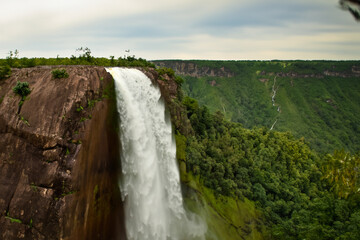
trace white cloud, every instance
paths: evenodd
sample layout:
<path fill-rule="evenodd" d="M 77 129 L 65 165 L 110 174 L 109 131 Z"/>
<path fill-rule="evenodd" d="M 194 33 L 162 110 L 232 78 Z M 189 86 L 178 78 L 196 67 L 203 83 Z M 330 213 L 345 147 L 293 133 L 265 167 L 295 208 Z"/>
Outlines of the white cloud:
<path fill-rule="evenodd" d="M 57 55 L 70 56 L 78 46 L 89 46 L 97 56 L 122 55 L 124 50 L 130 48 L 135 55 L 149 59 L 169 58 L 216 59 L 294 59 L 298 58 L 307 59 L 357 59 L 356 53 L 360 50 L 354 42 L 359 41 L 358 25 L 349 14 L 338 9 L 336 0 L 304 0 L 292 1 L 276 0 L 269 2 L 257 0 L 194 0 L 171 1 L 165 0 L 101 0 L 66 0 L 62 1 L 48 0 L 14 0 L 3 2 L 0 11 L 0 57 L 4 57 L 9 50 L 19 49 L 21 56 L 40 56 L 53 57 Z"/>

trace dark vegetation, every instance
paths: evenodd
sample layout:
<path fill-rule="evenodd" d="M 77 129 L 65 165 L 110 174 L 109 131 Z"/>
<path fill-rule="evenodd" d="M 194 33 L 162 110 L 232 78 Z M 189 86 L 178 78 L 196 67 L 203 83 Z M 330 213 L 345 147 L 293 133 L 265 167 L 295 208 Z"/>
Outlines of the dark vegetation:
<path fill-rule="evenodd" d="M 69 76 L 65 69 L 56 69 L 52 71 L 53 78 L 55 79 L 68 78 Z"/>
<path fill-rule="evenodd" d="M 3 66 L 0 66 L 0 80 L 5 79 L 11 76 L 11 68 L 7 65 Z"/>
<path fill-rule="evenodd" d="M 18 81 L 16 85 L 13 89 L 13 91 L 16 95 L 17 94 L 22 97 L 23 101 L 25 97 L 31 93 L 31 91 L 29 87 L 29 83 L 27 82 L 22 82 Z"/>
<path fill-rule="evenodd" d="M 29 83 L 27 82 L 23 82 L 17 81 L 17 83 L 13 89 L 13 92 L 21 97 L 21 99 L 19 103 L 18 114 L 20 113 L 21 108 L 23 104 L 26 99 L 26 98 L 31 92 L 31 88 L 30 90 Z M 22 121 L 29 123 L 21 116 L 19 116 Z"/>

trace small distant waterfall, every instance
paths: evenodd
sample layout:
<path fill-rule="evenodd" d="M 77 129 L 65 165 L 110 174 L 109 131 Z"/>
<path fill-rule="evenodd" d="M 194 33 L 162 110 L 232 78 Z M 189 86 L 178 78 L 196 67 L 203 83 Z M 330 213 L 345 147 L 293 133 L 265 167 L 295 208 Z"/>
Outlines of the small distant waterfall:
<path fill-rule="evenodd" d="M 275 106 L 276 106 L 275 99 L 277 91 L 279 87 L 279 85 L 276 89 L 275 87 L 276 81 L 276 77 L 275 75 L 273 84 L 272 89 L 272 94 L 273 92 L 272 99 L 272 105 Z M 273 129 L 276 124 L 278 120 L 278 119 L 277 117 L 275 121 L 272 125 L 270 129 L 270 131 L 273 130 Z M 277 111 L 278 112 L 280 113 L 280 107 L 278 104 Z"/>
<path fill-rule="evenodd" d="M 183 206 L 183 198 L 181 193 L 179 172 L 176 160 L 176 146 L 172 131 L 171 123 L 165 112 L 165 108 L 159 89 L 153 85 L 150 79 L 138 69 L 117 68 L 107 68 L 107 71 L 114 77 L 118 110 L 120 117 L 120 130 L 122 149 L 121 159 L 122 175 L 119 185 L 125 206 L 125 222 L 127 239 L 143 240 L 191 239 L 203 239 L 206 231 L 206 226 L 196 215 L 187 213 Z"/>

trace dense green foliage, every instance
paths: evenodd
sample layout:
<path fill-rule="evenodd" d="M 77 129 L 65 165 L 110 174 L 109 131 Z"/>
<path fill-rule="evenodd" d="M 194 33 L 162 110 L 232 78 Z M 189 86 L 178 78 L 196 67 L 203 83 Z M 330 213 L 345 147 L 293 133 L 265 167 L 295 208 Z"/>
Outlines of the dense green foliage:
<path fill-rule="evenodd" d="M 27 95 L 28 95 L 32 92 L 31 91 L 29 87 L 29 83 L 27 82 L 22 82 L 18 81 L 16 85 L 13 89 L 13 91 L 16 95 L 17 94 L 22 97 L 23 100 Z"/>
<path fill-rule="evenodd" d="M 53 78 L 57 79 L 64 78 L 68 78 L 69 76 L 65 69 L 56 69 L 52 71 Z"/>
<path fill-rule="evenodd" d="M 209 68 L 217 70 L 224 68 L 226 72 L 233 75 L 229 77 L 204 76 L 198 77 L 184 76 L 183 88 L 186 94 L 198 100 L 201 105 L 208 105 L 210 112 L 221 111 L 227 119 L 240 123 L 247 128 L 266 126 L 270 128 L 274 125 L 274 130 L 285 132 L 289 131 L 298 138 L 304 137 L 306 142 L 310 143 L 311 147 L 322 153 L 332 152 L 336 149 L 344 149 L 353 153 L 360 151 L 360 90 L 360 79 L 354 75 L 360 68 L 360 61 L 185 61 L 185 63 L 191 62 L 196 64 L 199 70 Z M 276 92 L 274 107 L 272 102 L 273 86 Z M 169 65 L 174 61 L 168 61 Z"/>
<path fill-rule="evenodd" d="M 91 55 L 91 50 L 87 47 L 81 47 L 75 50 L 80 54 L 77 56 L 73 55 L 69 58 L 62 58 L 58 57 L 54 58 L 28 58 L 24 57 L 22 58 L 18 58 L 19 53 L 16 49 L 15 54 L 11 51 L 6 59 L 0 59 L 0 66 L 7 66 L 15 68 L 21 68 L 38 66 L 47 65 L 85 65 L 108 66 L 131 67 L 155 67 L 153 64 L 141 58 L 137 58 L 134 56 L 120 57 L 116 60 L 113 55 L 109 58 L 99 57 L 95 57 Z"/>
<path fill-rule="evenodd" d="M 0 80 L 5 79 L 9 77 L 10 77 L 11 73 L 11 68 L 7 65 L 3 66 L 0 66 Z"/>
<path fill-rule="evenodd" d="M 173 77 L 178 86 L 181 86 L 184 80 L 180 77 L 175 75 L 175 71 L 171 68 L 161 67 L 162 68 L 158 68 L 154 69 L 158 72 L 159 76 L 159 78 L 162 80 L 164 80 L 163 76 L 166 75 L 169 77 Z"/>
<path fill-rule="evenodd" d="M 163 68 L 157 68 L 156 71 L 158 72 L 159 76 L 162 76 L 166 74 L 167 75 L 170 77 L 174 77 L 175 75 L 175 74 L 174 70 L 170 68 L 166 68 L 162 67 Z"/>
<path fill-rule="evenodd" d="M 333 155 L 327 155 L 324 159 L 322 167 L 324 175 L 323 178 L 328 180 L 331 185 L 332 185 L 332 189 L 339 197 L 346 198 L 350 195 L 357 193 L 359 191 L 360 181 L 360 175 L 359 171 L 360 167 L 360 155 L 352 155 L 343 151 L 335 151 Z"/>
<path fill-rule="evenodd" d="M 200 107 L 196 100 L 185 97 L 182 103 L 186 106 L 188 117 L 195 132 L 195 136 L 187 136 L 186 159 L 187 170 L 199 176 L 202 183 L 219 194 L 241 199 L 249 199 L 256 202 L 258 207 L 262 209 L 273 239 L 355 239 L 359 236 L 360 202 L 358 170 L 360 166 L 360 158 L 356 155 L 344 154 L 340 156 L 347 156 L 349 164 L 345 164 L 341 173 L 336 172 L 344 178 L 331 175 L 330 170 L 333 165 L 329 159 L 337 159 L 341 158 L 338 153 L 324 157 L 317 156 L 302 139 L 297 139 L 287 132 L 275 132 L 263 127 L 251 129 L 245 129 L 240 124 L 227 121 L 220 111 L 212 115 L 205 106 Z M 346 197 L 337 190 L 336 183 L 343 188 L 343 182 L 347 183 L 352 180 L 352 184 L 348 184 L 352 191 L 346 191 Z M 356 179 L 349 177 L 356 173 Z"/>
<path fill-rule="evenodd" d="M 186 94 L 199 100 L 200 105 L 201 104 L 207 105 L 212 112 L 219 110 L 230 120 L 241 123 L 248 128 L 255 126 L 266 126 L 270 127 L 274 120 L 277 114 L 276 109 L 272 108 L 271 98 L 268 91 L 262 85 L 261 81 L 248 81 L 246 74 L 244 74 L 238 77 L 223 78 L 211 77 L 205 77 L 197 78 L 188 76 L 184 77 L 185 81 L 183 85 Z M 216 84 L 213 87 L 211 84 L 212 82 Z"/>

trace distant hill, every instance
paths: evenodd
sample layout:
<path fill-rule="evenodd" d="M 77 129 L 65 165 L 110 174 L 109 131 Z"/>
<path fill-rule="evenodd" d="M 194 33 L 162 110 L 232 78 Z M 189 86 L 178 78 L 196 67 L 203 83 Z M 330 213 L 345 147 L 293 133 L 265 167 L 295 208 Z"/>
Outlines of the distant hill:
<path fill-rule="evenodd" d="M 189 61 L 173 60 L 153 62 L 160 67 L 169 67 L 174 69 L 176 73 L 184 78 L 183 88 L 186 94 L 198 100 L 200 104 L 207 105 L 211 111 L 221 110 L 228 119 L 242 123 L 244 127 L 251 128 L 255 126 L 263 126 L 279 131 L 290 131 L 297 137 L 303 137 L 315 149 L 320 152 L 332 152 L 336 149 L 344 149 L 353 152 L 360 151 L 360 61 L 225 61 L 213 61 L 193 60 Z"/>

